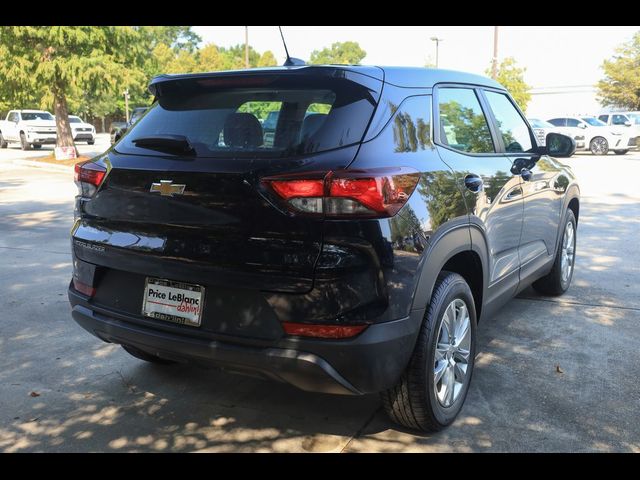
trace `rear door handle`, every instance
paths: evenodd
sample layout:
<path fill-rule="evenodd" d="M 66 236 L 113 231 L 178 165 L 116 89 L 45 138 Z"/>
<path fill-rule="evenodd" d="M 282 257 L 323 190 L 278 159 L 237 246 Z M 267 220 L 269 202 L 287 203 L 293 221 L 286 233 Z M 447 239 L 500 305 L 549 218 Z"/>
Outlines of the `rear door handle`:
<path fill-rule="evenodd" d="M 465 187 L 469 190 L 475 193 L 482 191 L 483 187 L 483 181 L 481 177 L 477 175 L 473 174 L 469 174 L 465 176 L 464 181 Z"/>

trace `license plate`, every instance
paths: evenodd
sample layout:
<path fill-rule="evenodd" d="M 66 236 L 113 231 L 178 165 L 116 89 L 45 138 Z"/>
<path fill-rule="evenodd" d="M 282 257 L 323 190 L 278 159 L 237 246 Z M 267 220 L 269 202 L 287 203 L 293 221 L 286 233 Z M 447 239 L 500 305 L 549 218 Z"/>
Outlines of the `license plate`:
<path fill-rule="evenodd" d="M 144 293 L 142 315 L 160 320 L 191 326 L 200 326 L 204 300 L 204 287 L 197 285 L 154 278 L 147 278 Z"/>

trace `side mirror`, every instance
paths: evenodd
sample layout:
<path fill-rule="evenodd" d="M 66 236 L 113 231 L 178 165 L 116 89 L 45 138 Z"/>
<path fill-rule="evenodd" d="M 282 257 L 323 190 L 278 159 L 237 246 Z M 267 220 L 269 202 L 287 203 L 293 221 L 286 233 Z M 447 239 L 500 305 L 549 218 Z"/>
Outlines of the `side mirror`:
<path fill-rule="evenodd" d="M 569 136 L 557 133 L 549 133 L 546 137 L 546 148 L 544 146 L 545 154 L 555 157 L 571 157 L 575 152 L 576 148 L 576 144 L 573 138 L 569 137 Z"/>
<path fill-rule="evenodd" d="M 625 126 L 629 127 L 633 124 L 629 121 L 625 121 L 624 124 Z"/>
<path fill-rule="evenodd" d="M 581 124 L 578 124 L 578 128 L 585 129 L 587 128 L 587 125 L 583 123 L 579 123 Z"/>

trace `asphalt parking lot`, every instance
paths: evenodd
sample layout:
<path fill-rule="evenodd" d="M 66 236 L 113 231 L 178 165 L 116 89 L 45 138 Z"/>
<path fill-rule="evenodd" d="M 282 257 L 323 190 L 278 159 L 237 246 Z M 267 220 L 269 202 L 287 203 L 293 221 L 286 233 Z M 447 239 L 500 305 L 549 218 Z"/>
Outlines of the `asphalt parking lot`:
<path fill-rule="evenodd" d="M 541 297 L 529 289 L 508 304 L 498 315 L 480 323 L 476 369 L 466 404 L 456 422 L 443 432 L 427 435 L 401 430 L 387 420 L 376 396 L 343 397 L 306 393 L 282 384 L 182 366 L 159 367 L 136 360 L 114 345 L 101 343 L 72 322 L 66 293 L 71 271 L 69 239 L 75 190 L 70 173 L 12 164 L 8 155 L 25 158 L 24 152 L 14 148 L 0 151 L 0 404 L 0 451 L 101 451 L 340 452 L 603 451 L 640 452 L 640 389 L 637 382 L 637 368 L 640 363 L 640 193 L 635 180 L 640 177 L 640 154 L 597 156 L 582 153 L 567 160 L 581 180 L 582 194 L 575 273 L 571 290 L 561 298 Z"/>

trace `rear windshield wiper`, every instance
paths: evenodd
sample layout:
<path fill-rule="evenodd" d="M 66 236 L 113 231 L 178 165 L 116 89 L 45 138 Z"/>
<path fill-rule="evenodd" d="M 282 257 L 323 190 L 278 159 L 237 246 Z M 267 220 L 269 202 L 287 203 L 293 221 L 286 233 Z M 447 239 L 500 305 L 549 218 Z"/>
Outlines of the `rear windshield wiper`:
<path fill-rule="evenodd" d="M 152 136 L 142 137 L 132 140 L 132 143 L 138 147 L 156 150 L 165 151 L 169 153 L 190 154 L 192 155 L 196 153 L 194 148 L 189 141 L 187 137 L 180 135 L 159 134 Z"/>

